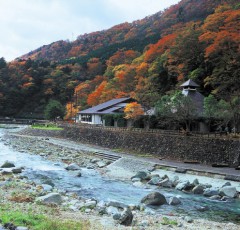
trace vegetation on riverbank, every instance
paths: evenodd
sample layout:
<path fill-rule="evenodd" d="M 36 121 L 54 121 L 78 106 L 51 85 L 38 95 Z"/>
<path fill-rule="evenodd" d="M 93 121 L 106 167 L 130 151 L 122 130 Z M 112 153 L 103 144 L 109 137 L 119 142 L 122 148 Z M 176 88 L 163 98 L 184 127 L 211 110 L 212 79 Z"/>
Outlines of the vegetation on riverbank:
<path fill-rule="evenodd" d="M 9 223 L 11 223 L 17 226 L 25 226 L 31 229 L 36 230 L 70 230 L 68 229 L 75 230 L 79 230 L 84 229 L 83 227 L 83 223 L 79 221 L 72 221 L 70 220 L 64 221 L 50 218 L 42 214 L 34 214 L 33 210 L 32 212 L 28 211 L 27 213 L 23 213 L 22 210 L 17 210 L 9 211 L 8 206 L 6 206 L 0 208 L 0 218 L 2 222 L 3 225 Z"/>
<path fill-rule="evenodd" d="M 49 130 L 63 130 L 63 128 L 57 126 L 57 125 L 50 123 L 46 123 L 48 124 L 34 124 L 30 127 L 34 129 Z"/>

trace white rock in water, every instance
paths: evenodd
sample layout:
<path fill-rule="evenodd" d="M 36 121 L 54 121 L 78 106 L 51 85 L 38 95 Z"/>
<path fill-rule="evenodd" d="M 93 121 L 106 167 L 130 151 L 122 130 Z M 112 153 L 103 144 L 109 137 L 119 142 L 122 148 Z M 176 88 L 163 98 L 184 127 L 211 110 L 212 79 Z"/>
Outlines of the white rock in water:
<path fill-rule="evenodd" d="M 226 186 L 220 189 L 220 195 L 225 196 L 232 198 L 235 198 L 237 196 L 237 192 L 236 187 L 232 186 Z"/>

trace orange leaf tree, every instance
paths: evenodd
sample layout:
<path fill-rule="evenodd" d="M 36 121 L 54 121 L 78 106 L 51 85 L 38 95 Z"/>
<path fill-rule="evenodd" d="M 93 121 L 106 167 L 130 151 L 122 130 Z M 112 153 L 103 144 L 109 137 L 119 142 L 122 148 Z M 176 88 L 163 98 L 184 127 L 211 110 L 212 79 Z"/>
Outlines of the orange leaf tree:
<path fill-rule="evenodd" d="M 144 111 L 141 105 L 136 102 L 134 102 L 127 104 L 127 105 L 124 110 L 125 116 L 124 118 L 132 121 L 131 125 L 142 115 L 144 114 Z"/>

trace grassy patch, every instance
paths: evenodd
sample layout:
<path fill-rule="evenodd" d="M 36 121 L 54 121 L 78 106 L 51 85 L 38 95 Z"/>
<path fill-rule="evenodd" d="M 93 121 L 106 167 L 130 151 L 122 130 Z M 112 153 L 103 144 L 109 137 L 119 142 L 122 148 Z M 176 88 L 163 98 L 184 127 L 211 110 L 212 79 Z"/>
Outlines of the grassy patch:
<path fill-rule="evenodd" d="M 10 211 L 1 208 L 0 211 L 0 218 L 3 224 L 8 223 L 12 223 L 17 226 L 25 226 L 33 230 L 71 230 L 78 230 L 87 229 L 87 224 L 79 221 L 73 221 L 67 220 L 67 221 L 51 219 L 41 214 L 25 213 L 24 213 L 20 211 Z"/>
<path fill-rule="evenodd" d="M 34 129 L 49 130 L 63 130 L 63 128 L 57 126 L 57 125 L 50 123 L 46 123 L 48 124 L 35 124 L 30 127 Z"/>
<path fill-rule="evenodd" d="M 163 225 L 173 225 L 177 226 L 178 225 L 177 221 L 169 219 L 170 218 L 165 217 L 161 218 L 164 220 L 160 223 Z"/>

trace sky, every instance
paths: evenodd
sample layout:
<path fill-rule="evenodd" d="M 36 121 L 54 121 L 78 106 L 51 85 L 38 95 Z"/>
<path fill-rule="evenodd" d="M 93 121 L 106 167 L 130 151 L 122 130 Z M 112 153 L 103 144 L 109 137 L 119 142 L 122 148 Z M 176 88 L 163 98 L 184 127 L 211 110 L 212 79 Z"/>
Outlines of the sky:
<path fill-rule="evenodd" d="M 0 0 L 0 28 L 1 32 L 0 41 L 0 57 L 4 57 L 8 62 L 35 49 L 59 40 L 68 40 L 72 41 L 76 39 L 78 35 L 106 29 L 110 28 L 115 25 L 126 22 L 131 22 L 153 14 L 165 9 L 174 4 L 178 3 L 181 0 Z"/>

